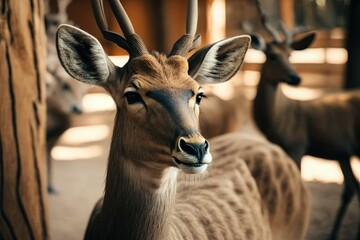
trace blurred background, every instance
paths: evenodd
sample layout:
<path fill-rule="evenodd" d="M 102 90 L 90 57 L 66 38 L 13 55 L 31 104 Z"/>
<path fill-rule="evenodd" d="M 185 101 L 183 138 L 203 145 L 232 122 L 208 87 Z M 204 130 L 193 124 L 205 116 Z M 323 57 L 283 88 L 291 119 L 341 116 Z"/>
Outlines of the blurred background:
<path fill-rule="evenodd" d="M 336 90 L 344 86 L 345 63 L 347 62 L 347 51 L 345 47 L 346 30 L 350 0 L 266 0 L 261 2 L 275 28 L 279 28 L 278 20 L 282 20 L 287 28 L 304 27 L 310 30 L 316 30 L 317 36 L 315 41 L 310 48 L 300 52 L 293 52 L 290 60 L 296 69 L 303 77 L 302 87 L 311 89 L 306 93 L 300 94 L 299 98 L 310 98 L 316 95 L 316 89 Z M 173 44 L 185 31 L 186 1 L 176 0 L 172 1 L 160 0 L 140 0 L 134 1 L 126 0 L 122 3 L 134 25 L 135 30 L 142 38 L 150 50 L 169 52 Z M 256 31 L 269 40 L 268 32 L 264 30 L 257 10 L 253 0 L 199 0 L 199 12 L 198 31 L 201 35 L 203 45 L 228 37 L 245 34 L 241 27 L 243 21 L 250 21 Z M 98 29 L 92 14 L 90 3 L 85 0 L 71 1 L 67 9 L 69 19 L 77 26 L 96 37 L 101 43 L 108 55 L 113 56 L 124 56 L 117 59 L 120 66 L 126 62 L 126 52 L 111 42 L 104 39 Z M 258 72 L 265 59 L 263 53 L 250 49 L 242 69 L 231 84 L 238 84 L 249 90 L 247 94 L 250 99 L 254 96 L 254 90 L 259 78 Z M 110 30 L 121 33 L 117 23 L 106 1 L 104 5 Z M 51 11 L 57 12 L 57 0 L 51 0 Z M 233 96 L 227 92 L 224 98 Z"/>
<path fill-rule="evenodd" d="M 115 106 L 111 98 L 101 88 L 91 87 L 83 99 L 83 113 L 79 115 L 71 115 L 71 126 L 61 137 L 51 152 L 53 163 L 53 182 L 56 193 L 49 195 L 50 225 L 52 239 L 81 239 L 94 204 L 102 195 L 106 171 L 107 156 L 112 130 L 112 124 L 115 112 Z M 318 32 L 315 41 L 307 50 L 292 53 L 290 61 L 303 79 L 300 87 L 281 86 L 287 97 L 303 100 L 313 99 L 327 92 L 334 92 L 347 88 L 360 85 L 356 80 L 349 81 L 347 70 L 348 55 L 347 32 L 350 27 L 349 20 L 350 0 L 263 0 L 263 7 L 276 29 L 280 18 L 287 28 L 303 27 Z M 123 0 L 122 3 L 132 21 L 136 32 L 141 36 L 149 50 L 169 52 L 173 44 L 185 31 L 186 1 L 182 0 L 135 0 Z M 307 239 L 327 239 L 340 201 L 343 178 L 337 162 L 324 160 L 306 156 L 302 162 L 302 174 L 313 195 L 313 214 Z M 241 27 L 243 21 L 250 21 L 256 31 L 269 40 L 268 32 L 264 30 L 253 0 L 199 0 L 199 9 L 198 32 L 202 35 L 202 46 L 227 37 L 244 34 Z M 262 52 L 250 49 L 247 54 L 243 67 L 231 81 L 207 90 L 225 99 L 230 99 L 241 93 L 250 105 L 256 93 L 256 88 L 259 81 L 261 64 L 266 60 Z M 119 47 L 103 38 L 93 18 L 90 2 L 86 0 L 74 0 L 67 6 L 67 15 L 74 25 L 88 32 L 97 38 L 113 61 L 120 66 L 127 62 L 127 53 Z M 359 218 L 359 206 L 355 198 L 347 213 L 340 235 L 340 239 L 355 239 Z M 121 33 L 106 1 L 104 1 L 105 10 L 110 30 Z M 355 158 L 352 163 L 356 176 L 360 179 L 360 162 Z M 55 13 L 59 10 L 57 0 L 50 0 L 51 12 Z"/>

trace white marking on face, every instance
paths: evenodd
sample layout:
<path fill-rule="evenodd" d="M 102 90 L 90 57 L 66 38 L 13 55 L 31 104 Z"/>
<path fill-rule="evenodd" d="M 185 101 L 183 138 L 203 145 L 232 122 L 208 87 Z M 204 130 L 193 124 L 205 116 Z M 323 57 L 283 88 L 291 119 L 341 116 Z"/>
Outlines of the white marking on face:
<path fill-rule="evenodd" d="M 200 102 L 198 105 L 196 102 L 195 107 L 195 112 L 197 116 L 199 116 L 200 106 Z M 201 87 L 198 92 L 198 96 L 200 94 L 203 94 L 203 90 Z M 197 97 L 197 95 L 195 98 L 195 102 Z"/>
<path fill-rule="evenodd" d="M 197 157 L 189 154 L 184 151 L 180 150 L 175 151 L 172 153 L 173 159 L 173 161 L 178 168 L 189 174 L 196 174 L 204 172 L 212 161 L 212 157 L 210 151 L 210 146 L 208 146 L 207 149 L 206 154 L 204 154 L 203 158 L 199 160 Z M 182 149 L 179 146 L 178 149 Z"/>
<path fill-rule="evenodd" d="M 185 172 L 185 173 L 190 174 L 197 174 L 202 173 L 207 169 L 208 165 L 209 164 L 203 164 L 196 166 L 190 166 L 182 164 L 177 164 L 178 168 Z"/>
<path fill-rule="evenodd" d="M 145 109 L 144 104 L 144 102 L 141 95 L 138 92 L 136 88 L 137 87 L 130 86 L 124 89 L 124 96 L 125 100 L 127 103 L 127 107 L 133 114 L 137 114 L 141 112 L 141 111 Z M 133 85 L 137 86 L 139 85 L 135 83 L 137 82 L 133 82 Z"/>
<path fill-rule="evenodd" d="M 126 89 L 125 87 L 124 94 L 124 95 L 128 92 L 136 92 L 137 91 L 136 88 L 132 87 L 127 87 Z"/>

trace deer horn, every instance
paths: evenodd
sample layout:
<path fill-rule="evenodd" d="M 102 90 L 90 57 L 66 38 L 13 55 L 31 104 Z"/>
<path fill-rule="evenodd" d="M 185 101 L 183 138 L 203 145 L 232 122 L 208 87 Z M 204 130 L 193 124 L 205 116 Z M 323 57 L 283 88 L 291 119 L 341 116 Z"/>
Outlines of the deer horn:
<path fill-rule="evenodd" d="M 195 36 L 197 28 L 198 12 L 198 4 L 197 0 L 193 0 L 192 2 L 191 0 L 187 2 L 187 10 L 186 29 L 186 33 L 192 36 Z"/>
<path fill-rule="evenodd" d="M 73 0 L 58 0 L 58 13 L 63 15 L 67 17 L 67 15 L 66 10 L 68 6 L 72 1 Z"/>
<path fill-rule="evenodd" d="M 106 30 L 108 27 L 104 12 L 103 3 L 102 1 L 95 0 L 91 0 L 92 10 L 93 8 L 93 14 L 95 18 L 96 22 L 98 26 L 101 31 Z"/>
<path fill-rule="evenodd" d="M 262 7 L 260 0 L 255 0 L 255 4 L 260 15 L 261 21 L 266 30 L 270 33 L 274 40 L 274 41 L 278 42 L 282 41 L 277 33 L 276 29 L 273 28 L 270 24 L 268 17 L 265 13 L 265 12 Z"/>
<path fill-rule="evenodd" d="M 279 24 L 280 26 L 281 31 L 284 35 L 285 37 L 285 42 L 286 44 L 290 44 L 292 41 L 294 33 L 293 31 L 289 31 L 285 26 L 285 25 L 281 20 Z"/>
<path fill-rule="evenodd" d="M 308 27 L 299 26 L 295 27 L 290 30 L 286 28 L 286 27 L 282 21 L 280 21 L 280 28 L 282 33 L 283 33 L 285 37 L 285 41 L 287 44 L 291 44 L 293 42 L 294 36 L 300 33 L 309 32 L 309 31 L 313 31 L 313 29 Z"/>
<path fill-rule="evenodd" d="M 104 12 L 103 3 L 102 1 L 95 0 L 91 0 L 92 7 L 94 16 L 97 24 L 105 39 L 106 39 L 115 43 L 122 48 L 129 52 L 131 52 L 130 51 L 129 47 L 125 38 L 118 34 L 107 30 L 109 28 L 108 27 Z"/>
<path fill-rule="evenodd" d="M 199 39 L 200 36 L 196 34 L 198 15 L 198 4 L 197 0 L 188 0 L 187 3 L 187 8 L 186 29 L 186 34 L 176 41 L 170 53 L 170 56 L 175 55 L 186 56 L 186 54 L 200 44 Z"/>
<path fill-rule="evenodd" d="M 135 34 L 135 31 L 131 22 L 125 10 L 119 0 L 110 0 L 108 1 L 115 16 L 125 37 L 126 38 L 131 35 Z"/>
<path fill-rule="evenodd" d="M 103 4 L 102 0 L 91 0 L 92 7 L 94 16 L 98 26 L 102 33 L 104 38 L 115 43 L 119 46 L 125 49 L 129 53 L 131 58 L 139 56 L 148 53 L 147 49 L 141 38 L 135 32 L 131 22 L 127 14 L 119 0 L 108 0 L 110 5 L 111 9 L 115 16 L 125 37 L 125 38 L 118 34 L 114 32 L 108 31 L 108 27 L 104 12 Z"/>

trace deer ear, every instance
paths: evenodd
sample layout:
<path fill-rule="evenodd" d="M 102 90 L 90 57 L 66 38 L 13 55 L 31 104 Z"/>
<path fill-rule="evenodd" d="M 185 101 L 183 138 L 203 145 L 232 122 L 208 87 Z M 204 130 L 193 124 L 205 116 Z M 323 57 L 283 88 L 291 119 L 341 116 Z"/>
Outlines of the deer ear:
<path fill-rule="evenodd" d="M 242 64 L 247 50 L 249 46 L 250 40 L 250 36 L 238 36 L 223 40 L 210 45 L 206 46 L 199 50 L 193 55 L 188 59 L 189 65 L 189 75 L 193 77 L 196 81 L 202 84 L 218 83 L 227 81 L 238 71 Z"/>
<path fill-rule="evenodd" d="M 251 36 L 251 44 L 252 48 L 257 49 L 255 50 L 265 51 L 266 47 L 266 43 L 263 37 L 260 35 L 256 33 L 253 33 L 249 36 Z"/>
<path fill-rule="evenodd" d="M 74 78 L 80 81 L 88 84 L 103 85 L 109 77 L 111 72 L 114 71 L 115 66 L 108 58 L 98 40 L 89 34 L 78 28 L 64 24 L 58 28 L 56 36 L 56 45 L 59 58 L 61 63 L 67 72 Z"/>
<path fill-rule="evenodd" d="M 307 35 L 300 39 L 292 42 L 290 45 L 293 50 L 303 50 L 307 48 L 311 45 L 314 40 L 316 36 L 316 33 L 314 32 L 310 33 L 307 34 Z"/>

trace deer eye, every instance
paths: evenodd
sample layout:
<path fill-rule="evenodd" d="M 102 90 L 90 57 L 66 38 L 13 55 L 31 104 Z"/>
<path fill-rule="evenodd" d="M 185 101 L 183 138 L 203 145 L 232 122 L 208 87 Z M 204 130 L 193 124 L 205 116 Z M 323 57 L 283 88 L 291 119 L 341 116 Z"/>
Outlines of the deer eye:
<path fill-rule="evenodd" d="M 65 91 L 70 91 L 70 87 L 69 84 L 65 83 L 63 84 L 62 85 L 62 90 Z"/>
<path fill-rule="evenodd" d="M 201 92 L 197 94 L 196 99 L 196 104 L 199 105 L 201 101 L 205 96 L 202 92 Z"/>
<path fill-rule="evenodd" d="M 128 104 L 142 103 L 143 101 L 141 95 L 136 92 L 129 91 L 124 94 L 124 95 L 127 100 Z"/>

